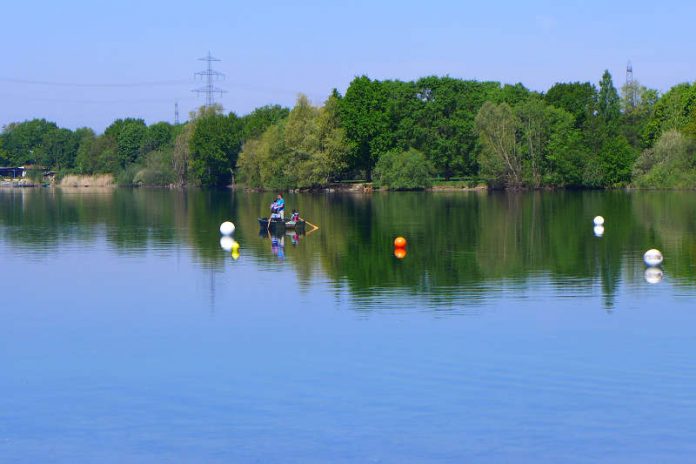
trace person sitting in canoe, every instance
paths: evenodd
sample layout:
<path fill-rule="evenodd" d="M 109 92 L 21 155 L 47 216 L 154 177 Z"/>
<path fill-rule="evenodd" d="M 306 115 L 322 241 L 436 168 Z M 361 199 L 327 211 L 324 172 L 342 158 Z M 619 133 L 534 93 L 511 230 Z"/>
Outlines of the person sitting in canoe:
<path fill-rule="evenodd" d="M 271 205 L 271 218 L 280 218 L 282 221 L 284 218 L 284 207 L 285 203 L 282 194 L 278 194 L 276 199 Z"/>
<path fill-rule="evenodd" d="M 301 219 L 299 212 L 295 209 L 293 209 L 290 221 L 296 223 L 302 220 Z"/>

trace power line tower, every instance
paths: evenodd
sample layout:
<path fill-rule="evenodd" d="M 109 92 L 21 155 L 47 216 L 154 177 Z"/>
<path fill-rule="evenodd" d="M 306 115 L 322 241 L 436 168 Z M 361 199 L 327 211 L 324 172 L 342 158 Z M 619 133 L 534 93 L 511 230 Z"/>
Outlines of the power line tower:
<path fill-rule="evenodd" d="M 626 84 L 632 84 L 634 79 L 633 74 L 633 70 L 631 61 L 630 60 L 627 62 L 626 73 Z"/>
<path fill-rule="evenodd" d="M 179 125 L 180 121 L 179 120 L 179 111 L 178 102 L 179 101 L 175 102 L 175 108 L 174 119 L 174 123 L 175 125 Z"/>
<path fill-rule="evenodd" d="M 205 106 L 210 107 L 215 103 L 214 98 L 217 93 L 221 97 L 226 90 L 219 88 L 214 85 L 215 80 L 224 79 L 224 74 L 217 71 L 212 68 L 212 63 L 221 61 L 221 60 L 213 57 L 209 51 L 207 56 L 197 60 L 201 61 L 205 61 L 207 65 L 205 70 L 195 73 L 195 77 L 199 77 L 204 80 L 205 85 L 193 90 L 195 92 L 199 95 L 204 92 L 206 100 Z"/>
<path fill-rule="evenodd" d="M 629 59 L 626 68 L 626 76 L 625 85 L 626 95 L 629 105 L 633 108 L 637 107 L 638 101 L 638 87 L 634 79 L 632 63 Z"/>

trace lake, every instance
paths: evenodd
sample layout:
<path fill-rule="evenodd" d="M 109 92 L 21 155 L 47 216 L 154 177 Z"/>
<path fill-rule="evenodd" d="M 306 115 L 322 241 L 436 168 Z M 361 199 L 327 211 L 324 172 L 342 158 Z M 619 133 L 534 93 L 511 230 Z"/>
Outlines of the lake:
<path fill-rule="evenodd" d="M 286 196 L 286 203 L 320 228 L 308 234 L 273 237 L 260 232 L 256 217 L 266 214 L 274 195 L 225 191 L 0 189 L 0 462 L 15 463 L 354 463 L 689 462 L 696 452 L 696 194 L 691 192 L 607 192 L 298 194 Z M 220 247 L 219 224 L 232 219 L 240 247 L 238 260 Z M 650 248 L 659 248 L 666 258 L 661 270 L 646 270 L 641 255 Z M 400 234 L 408 240 L 405 258 L 395 258 L 393 240 Z M 604 235 L 594 236 L 592 218 L 600 214 L 606 218 Z"/>

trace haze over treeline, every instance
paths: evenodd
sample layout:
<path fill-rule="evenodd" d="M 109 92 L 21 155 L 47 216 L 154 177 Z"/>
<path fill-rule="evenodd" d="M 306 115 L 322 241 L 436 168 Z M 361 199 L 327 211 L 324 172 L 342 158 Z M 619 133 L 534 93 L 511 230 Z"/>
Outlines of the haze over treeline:
<path fill-rule="evenodd" d="M 545 92 L 532 91 L 522 84 L 508 85 L 493 81 L 481 81 L 432 76 L 410 81 L 369 79 L 366 75 L 354 78 L 343 95 L 334 90 L 319 107 L 300 94 L 293 108 L 271 105 L 261 107 L 244 116 L 223 112 L 220 106 L 199 108 L 185 124 L 174 125 L 164 122 L 147 125 L 141 118 L 116 119 L 101 135 L 86 127 L 72 131 L 42 118 L 8 124 L 0 136 L 0 165 L 35 164 L 64 173 L 91 174 L 112 172 L 123 185 L 227 186 L 233 179 L 250 187 L 277 189 L 324 187 L 335 182 L 354 179 L 371 180 L 383 187 L 405 189 L 429 187 L 433 178 L 483 180 L 491 186 L 508 188 L 611 187 L 631 186 L 696 188 L 696 84 L 682 83 L 662 93 L 631 80 L 619 89 L 607 70 L 596 84 L 589 82 L 556 83 Z"/>

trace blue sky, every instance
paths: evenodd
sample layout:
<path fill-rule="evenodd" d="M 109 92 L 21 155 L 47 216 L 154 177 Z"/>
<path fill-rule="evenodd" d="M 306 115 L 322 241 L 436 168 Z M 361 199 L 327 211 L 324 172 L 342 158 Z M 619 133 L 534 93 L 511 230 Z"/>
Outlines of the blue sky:
<path fill-rule="evenodd" d="M 623 82 L 626 62 L 632 60 L 635 77 L 644 85 L 664 91 L 676 83 L 696 80 L 696 2 L 678 1 L 478 1 L 432 0 L 428 2 L 400 1 L 209 1 L 187 2 L 151 0 L 106 2 L 76 0 L 50 1 L 26 1 L 3 4 L 0 38 L 3 45 L 0 72 L 0 125 L 41 116 L 71 128 L 87 125 L 100 131 L 117 117 L 143 117 L 148 123 L 174 119 L 174 102 L 178 100 L 183 120 L 188 112 L 204 102 L 190 91 L 201 84 L 193 81 L 193 74 L 205 65 L 197 60 L 209 51 L 222 60 L 216 67 L 227 76 L 219 85 L 228 91 L 221 100 L 225 110 L 245 114 L 258 106 L 271 103 L 291 105 L 300 91 L 319 104 L 334 87 L 343 92 L 353 77 L 364 73 L 373 78 L 412 79 L 428 75 L 448 75 L 459 78 L 521 82 L 534 90 L 545 90 L 557 81 L 598 81 L 604 69 L 610 69 L 618 86 Z"/>

